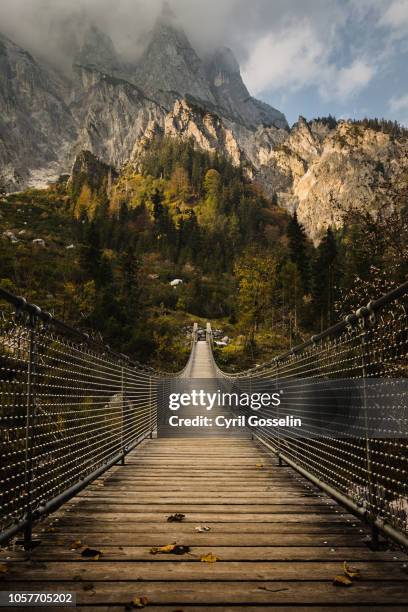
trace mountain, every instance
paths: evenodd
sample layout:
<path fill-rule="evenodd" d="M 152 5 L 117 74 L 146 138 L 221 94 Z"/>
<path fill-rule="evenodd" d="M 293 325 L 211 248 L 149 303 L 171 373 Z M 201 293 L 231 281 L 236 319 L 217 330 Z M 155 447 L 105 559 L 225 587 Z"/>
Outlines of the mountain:
<path fill-rule="evenodd" d="M 13 189 L 19 186 L 27 185 L 30 180 L 40 183 L 49 177 L 56 177 L 62 170 L 67 168 L 70 147 L 77 137 L 77 125 L 66 101 L 69 95 L 69 86 L 63 77 L 35 59 L 26 51 L 4 36 L 0 36 L 0 181 L 6 189 Z"/>
<path fill-rule="evenodd" d="M 283 113 L 250 95 L 242 79 L 238 62 L 230 49 L 223 47 L 200 59 L 166 2 L 148 38 L 145 51 L 137 62 L 130 66 L 119 57 L 109 36 L 94 25 L 85 22 L 78 28 L 71 76 L 62 70 L 58 72 L 5 37 L 0 38 L 0 188 L 9 191 L 42 185 L 71 170 L 76 158 L 85 150 L 98 157 L 101 163 L 119 170 L 124 164 L 140 168 L 144 153 L 157 135 L 191 141 L 196 148 L 225 155 L 236 167 L 241 166 L 248 178 L 261 184 L 268 195 L 292 213 L 295 209 L 310 238 L 318 243 L 328 226 L 340 227 L 349 211 L 355 209 L 375 212 L 384 203 L 391 208 L 406 192 L 407 131 L 385 123 L 320 120 L 309 122 L 302 118 L 290 129 Z"/>
<path fill-rule="evenodd" d="M 285 140 L 270 151 L 265 161 L 267 169 L 273 169 L 275 177 L 274 183 L 278 202 L 285 208 L 292 211 L 296 210 L 298 219 L 305 227 L 308 234 L 315 242 L 319 242 L 329 226 L 339 229 L 350 211 L 369 212 L 375 217 L 382 208 L 392 211 L 405 205 L 408 193 L 408 131 L 390 122 L 366 121 L 359 122 L 345 121 L 334 122 L 318 121 L 308 122 L 301 116 Z"/>
<path fill-rule="evenodd" d="M 270 143 L 280 139 L 279 133 L 289 129 L 284 116 L 273 108 L 250 97 L 240 76 L 238 64 L 230 51 L 224 50 L 214 53 L 212 58 L 203 61 L 197 54 L 166 3 L 150 35 L 145 52 L 134 66 L 125 65 L 118 56 L 110 37 L 92 24 L 82 24 L 73 59 L 72 76 L 68 79 L 62 69 L 60 74 L 5 37 L 1 37 L 0 56 L 1 67 L 0 84 L 0 181 L 8 191 L 45 183 L 70 170 L 77 154 L 84 150 L 90 150 L 105 162 L 117 167 L 137 156 L 140 147 L 153 133 L 162 132 L 176 134 L 171 126 L 182 119 L 180 113 L 183 108 L 183 134 L 196 140 L 197 146 L 207 146 L 203 133 L 213 130 L 212 122 L 218 123 L 217 131 L 226 135 L 218 142 L 216 134 L 211 136 L 209 147 L 228 155 L 232 150 L 235 162 L 247 161 L 249 174 L 256 174 L 258 140 L 264 138 Z M 270 130 L 270 138 L 264 135 Z"/>
<path fill-rule="evenodd" d="M 120 60 L 117 55 L 111 38 L 94 25 L 90 24 L 84 32 L 82 44 L 74 56 L 74 64 L 92 67 L 98 70 L 112 74 L 119 73 L 122 68 Z"/>
<path fill-rule="evenodd" d="M 230 48 L 223 47 L 216 50 L 206 61 L 206 71 L 213 95 L 218 105 L 226 110 L 230 115 L 248 127 L 256 127 L 260 125 L 273 125 L 286 130 L 288 126 L 284 115 L 270 106 L 252 97 L 249 93 L 241 77 L 239 64 Z"/>
<path fill-rule="evenodd" d="M 205 72 L 203 63 L 193 48 L 184 32 L 177 23 L 177 19 L 168 6 L 164 3 L 162 12 L 159 16 L 151 33 L 149 42 L 145 51 L 138 63 L 136 69 L 135 80 L 147 94 L 169 104 L 176 99 L 188 94 L 204 101 L 215 103 L 215 99 L 211 91 Z"/>

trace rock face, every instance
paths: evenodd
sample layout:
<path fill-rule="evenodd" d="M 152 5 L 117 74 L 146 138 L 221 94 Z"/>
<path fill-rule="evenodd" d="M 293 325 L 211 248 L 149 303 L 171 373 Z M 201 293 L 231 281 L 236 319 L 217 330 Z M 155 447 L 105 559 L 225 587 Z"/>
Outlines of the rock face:
<path fill-rule="evenodd" d="M 120 61 L 117 55 L 112 41 L 109 36 L 104 33 L 94 25 L 90 25 L 85 31 L 82 44 L 74 58 L 74 64 L 82 65 L 91 67 L 103 72 L 107 72 L 111 74 L 120 73 L 123 69 Z"/>
<path fill-rule="evenodd" d="M 163 125 L 166 110 L 148 97 L 135 85 L 123 79 L 99 71 L 91 67 L 75 65 L 75 71 L 77 86 L 74 99 L 71 104 L 71 109 L 75 116 L 78 126 L 77 139 L 72 143 L 70 156 L 72 160 L 82 150 L 89 150 L 108 163 L 119 168 L 130 157 L 135 145 L 144 134 L 150 122 L 154 121 Z"/>
<path fill-rule="evenodd" d="M 68 95 L 67 83 L 60 77 L 35 60 L 30 54 L 19 47 L 5 37 L 0 36 L 0 180 L 7 190 L 30 184 L 32 177 L 37 182 L 41 182 L 41 176 L 56 177 L 66 164 L 69 153 L 70 143 L 74 142 L 77 136 L 77 124 L 66 102 Z"/>
<path fill-rule="evenodd" d="M 89 151 L 82 151 L 77 157 L 73 166 L 68 185 L 72 193 L 74 205 L 74 212 L 78 217 L 83 210 L 92 215 L 96 206 L 109 196 L 113 181 L 118 177 L 116 170 L 111 166 L 106 164 Z"/>
<path fill-rule="evenodd" d="M 178 26 L 177 21 L 168 6 L 164 4 L 164 8 L 155 25 L 146 49 L 136 68 L 134 78 L 148 95 L 168 104 L 176 98 L 189 94 L 199 99 L 215 103 L 204 69 L 204 65 L 191 45 L 182 29 Z"/>
<path fill-rule="evenodd" d="M 298 218 L 314 241 L 318 242 L 329 226 L 340 228 L 348 211 L 354 210 L 369 211 L 375 215 L 381 207 L 393 208 L 401 204 L 406 196 L 408 188 L 408 132 L 396 135 L 343 120 L 330 129 L 324 122 L 314 121 L 310 125 L 301 117 L 284 142 L 274 148 L 265 161 L 268 169 L 273 168 L 277 177 L 281 180 L 282 189 L 278 193 L 278 200 L 287 208 L 297 211 Z"/>
<path fill-rule="evenodd" d="M 234 165 L 243 165 L 248 176 L 258 181 L 290 211 L 296 210 L 309 235 L 317 242 L 329 225 L 340 227 L 347 211 L 353 208 L 375 211 L 383 204 L 392 207 L 407 188 L 408 151 L 406 132 L 394 134 L 349 122 L 315 121 L 309 123 L 301 117 L 290 131 L 283 113 L 251 97 L 241 78 L 239 66 L 231 50 L 223 47 L 202 60 L 197 54 L 166 4 L 154 27 L 144 54 L 134 66 L 121 62 L 109 37 L 94 26 L 84 27 L 81 45 L 76 49 L 71 79 L 59 74 L 5 37 L 0 36 L 0 190 L 11 191 L 33 185 L 43 185 L 70 170 L 76 158 L 72 180 L 84 173 L 108 173 L 102 182 L 104 186 L 113 174 L 109 169 L 130 162 L 137 168 L 142 154 L 152 138 L 158 135 L 193 140 L 199 148 L 227 155 Z M 82 185 L 76 194 L 80 204 L 87 196 L 96 201 L 100 194 L 95 194 L 91 184 Z"/>
<path fill-rule="evenodd" d="M 199 147 L 210 152 L 215 152 L 218 150 L 224 150 L 234 165 L 239 166 L 243 161 L 243 153 L 240 148 L 237 140 L 231 127 L 216 114 L 204 110 L 192 102 L 185 99 L 175 102 L 173 110 L 165 116 L 164 135 L 171 137 L 177 137 L 188 140 L 193 139 Z"/>
<path fill-rule="evenodd" d="M 241 77 L 239 65 L 230 48 L 224 47 L 215 51 L 213 55 L 206 61 L 206 71 L 213 95 L 218 105 L 227 111 L 230 116 L 248 127 L 256 128 L 260 125 L 272 125 L 284 129 L 288 127 L 285 117 L 282 113 L 262 102 L 251 97 Z"/>
<path fill-rule="evenodd" d="M 159 132 L 177 136 L 177 124 L 181 130 L 180 136 L 193 136 L 198 145 L 230 155 L 235 164 L 247 159 L 256 164 L 257 130 L 268 129 L 279 139 L 275 134 L 288 129 L 284 116 L 274 109 L 250 97 L 241 79 L 237 62 L 229 50 L 221 50 L 205 62 L 199 58 L 166 4 L 153 29 L 145 52 L 137 64 L 132 66 L 122 64 L 109 37 L 93 25 L 84 29 L 82 45 L 75 53 L 72 78 L 68 80 L 4 37 L 0 39 L 0 182 L 8 191 L 43 184 L 69 170 L 77 154 L 82 150 L 89 150 L 109 164 L 118 167 L 135 155 L 152 134 Z"/>

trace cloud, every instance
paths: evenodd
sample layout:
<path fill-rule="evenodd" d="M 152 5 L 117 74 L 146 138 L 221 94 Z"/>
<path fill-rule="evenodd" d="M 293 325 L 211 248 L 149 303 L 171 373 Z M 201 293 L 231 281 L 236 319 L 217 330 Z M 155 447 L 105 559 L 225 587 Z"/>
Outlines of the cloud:
<path fill-rule="evenodd" d="M 388 105 L 389 108 L 399 123 L 407 127 L 408 127 L 408 93 L 401 94 L 403 95 L 393 97 L 389 100 Z"/>
<path fill-rule="evenodd" d="M 295 91 L 307 85 L 314 80 L 321 67 L 321 59 L 324 49 L 314 34 L 308 22 L 303 21 L 299 23 L 289 24 L 279 32 L 269 34 L 259 40 L 255 46 L 243 70 L 243 75 L 250 89 L 256 94 L 269 89 L 279 89 L 285 87 Z"/>
<path fill-rule="evenodd" d="M 380 20 L 380 24 L 391 28 L 397 32 L 399 32 L 402 34 L 407 30 L 408 26 L 408 0 L 393 0 L 387 8 L 383 14 Z"/>
<path fill-rule="evenodd" d="M 408 94 L 404 94 L 398 97 L 393 97 L 389 102 L 389 106 L 392 111 L 397 112 L 401 111 L 402 110 L 408 111 Z"/>
<path fill-rule="evenodd" d="M 330 59 L 337 42 L 332 38 L 331 42 L 318 33 L 308 19 L 300 21 L 291 22 L 278 32 L 269 34 L 259 40 L 244 67 L 243 75 L 250 89 L 256 94 L 279 90 L 286 88 L 294 92 L 307 87 L 317 87 L 321 97 L 327 99 L 336 98 L 347 99 L 365 87 L 375 75 L 375 68 L 362 58 L 353 59 L 348 65 L 339 67 Z"/>
<path fill-rule="evenodd" d="M 146 37 L 162 7 L 163 0 L 58 0 L 0 0 L 0 30 L 36 55 L 47 56 L 52 60 L 68 54 L 67 61 L 80 40 L 86 25 L 90 23 L 95 24 L 111 36 L 119 52 L 129 59 L 136 57 L 146 41 Z M 230 25 L 232 31 L 240 18 L 242 11 L 234 18 L 235 10 L 241 0 L 208 0 L 204 3 L 187 0 L 169 0 L 182 25 L 202 51 L 221 42 Z M 66 45 L 62 53 L 60 47 Z"/>
<path fill-rule="evenodd" d="M 403 40 L 401 32 L 408 27 L 408 0 L 286 0 L 204 0 L 169 0 L 193 45 L 202 56 L 220 45 L 231 46 L 243 68 L 243 76 L 251 92 L 259 95 L 273 93 L 274 97 L 279 99 L 299 96 L 312 88 L 323 102 L 347 103 L 387 69 L 401 51 Z M 129 62 L 139 57 L 146 43 L 147 36 L 162 5 L 162 0 L 45 0 L 0 0 L 0 29 L 34 54 L 68 70 L 88 23 L 93 23 L 110 35 L 121 57 Z"/>
<path fill-rule="evenodd" d="M 351 65 L 336 70 L 334 75 L 335 79 L 334 86 L 332 91 L 333 95 L 338 96 L 343 99 L 345 99 L 355 94 L 362 89 L 367 86 L 374 76 L 375 74 L 375 68 L 363 59 L 355 59 Z"/>

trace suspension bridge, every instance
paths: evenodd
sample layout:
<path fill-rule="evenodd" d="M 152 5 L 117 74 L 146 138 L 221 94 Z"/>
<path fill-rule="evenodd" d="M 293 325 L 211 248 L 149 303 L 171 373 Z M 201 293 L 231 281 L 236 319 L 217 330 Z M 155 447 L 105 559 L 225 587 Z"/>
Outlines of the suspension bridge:
<path fill-rule="evenodd" d="M 408 282 L 349 315 L 345 320 L 261 366 L 234 375 L 221 371 L 214 360 L 211 326 L 207 325 L 206 340 L 198 340 L 196 325 L 191 334 L 191 354 L 185 369 L 177 375 L 159 372 L 131 360 L 10 293 L 0 289 L 0 413 L 1 437 L 0 494 L 0 591 L 43 593 L 75 593 L 78 609 L 117 610 L 143 608 L 160 611 L 345 609 L 406 610 L 408 605 L 408 481 L 407 400 L 403 382 L 408 373 Z M 354 425 L 363 414 L 363 427 L 345 435 L 334 429 L 326 404 L 306 422 L 310 435 L 298 436 L 260 425 L 242 429 L 234 436 L 219 431 L 200 436 L 157 436 L 161 407 L 159 395 L 163 382 L 207 380 L 210 387 L 216 380 L 251 390 L 264 381 L 291 383 L 292 412 L 296 413 L 298 391 L 307 382 L 339 381 L 350 380 L 360 390 Z M 389 381 L 385 398 L 383 382 Z"/>

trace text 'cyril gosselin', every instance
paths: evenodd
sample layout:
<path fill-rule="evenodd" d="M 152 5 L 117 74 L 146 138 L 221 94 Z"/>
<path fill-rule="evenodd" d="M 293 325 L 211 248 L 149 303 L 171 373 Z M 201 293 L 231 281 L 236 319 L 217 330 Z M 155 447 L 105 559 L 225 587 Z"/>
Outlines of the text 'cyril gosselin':
<path fill-rule="evenodd" d="M 280 393 L 228 393 L 218 390 L 212 393 L 201 390 L 194 390 L 183 393 L 170 393 L 169 398 L 169 409 L 175 412 L 182 407 L 199 407 L 210 411 L 214 408 L 228 407 L 237 409 L 242 408 L 257 411 L 264 408 L 278 407 L 281 402 Z M 279 418 L 263 418 L 257 415 L 242 415 L 230 418 L 223 414 L 212 418 L 208 416 L 198 415 L 186 418 L 175 415 L 169 417 L 168 422 L 170 426 L 179 427 L 210 427 L 214 426 L 227 428 L 251 426 L 270 427 L 302 427 L 301 419 L 289 415 Z"/>

